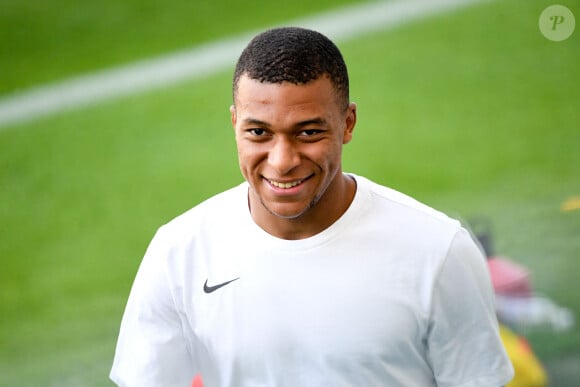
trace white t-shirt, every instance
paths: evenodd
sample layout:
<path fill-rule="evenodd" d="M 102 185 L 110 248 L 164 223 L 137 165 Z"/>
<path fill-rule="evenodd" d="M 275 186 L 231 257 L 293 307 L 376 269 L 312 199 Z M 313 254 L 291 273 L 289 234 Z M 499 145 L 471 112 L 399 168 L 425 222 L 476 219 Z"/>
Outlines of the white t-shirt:
<path fill-rule="evenodd" d="M 358 190 L 349 209 L 329 228 L 310 238 L 299 240 L 284 240 L 271 236 L 254 223 L 248 209 L 246 183 L 209 199 L 159 229 L 148 249 L 137 274 L 122 321 L 111 378 L 121 386 L 189 386 L 194 375 L 201 373 L 206 387 L 249 386 L 410 386 L 501 386 L 511 379 L 513 371 L 498 335 L 491 284 L 482 254 L 458 222 L 402 194 L 355 175 Z"/>

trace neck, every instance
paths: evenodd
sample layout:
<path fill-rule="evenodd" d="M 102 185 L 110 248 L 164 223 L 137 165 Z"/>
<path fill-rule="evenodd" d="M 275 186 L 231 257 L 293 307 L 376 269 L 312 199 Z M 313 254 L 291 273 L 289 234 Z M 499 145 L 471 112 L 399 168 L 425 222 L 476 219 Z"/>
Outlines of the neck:
<path fill-rule="evenodd" d="M 335 222 L 346 212 L 353 200 L 356 192 L 356 184 L 353 178 L 341 173 L 340 177 L 333 183 L 337 186 L 326 191 L 317 203 L 303 214 L 295 218 L 285 218 L 274 214 L 265 208 L 258 198 L 250 192 L 249 203 L 252 217 L 257 224 L 268 233 L 278 238 L 290 240 L 306 239 L 321 232 L 330 226 Z"/>

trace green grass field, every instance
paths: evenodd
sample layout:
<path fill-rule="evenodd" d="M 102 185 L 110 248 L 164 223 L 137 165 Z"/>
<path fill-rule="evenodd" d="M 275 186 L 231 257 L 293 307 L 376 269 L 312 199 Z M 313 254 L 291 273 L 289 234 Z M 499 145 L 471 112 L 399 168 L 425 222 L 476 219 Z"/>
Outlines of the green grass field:
<path fill-rule="evenodd" d="M 561 203 L 580 194 L 580 89 L 580 30 L 559 44 L 545 39 L 538 30 L 538 15 L 552 2 L 505 0 L 485 2 L 447 14 L 339 43 L 351 71 L 352 99 L 357 102 L 359 119 L 353 142 L 346 147 L 344 169 L 370 178 L 414 196 L 428 204 L 462 218 L 485 216 L 493 221 L 497 251 L 530 267 L 536 289 L 580 316 L 580 286 L 577 271 L 580 248 L 580 210 L 561 212 Z M 107 379 L 122 311 L 134 276 L 145 249 L 157 227 L 211 195 L 241 181 L 229 115 L 231 69 L 214 76 L 0 129 L 0 386 L 111 386 Z M 0 96 L 31 86 L 261 28 L 339 5 L 337 1 L 277 3 L 219 2 L 195 7 L 184 1 L 135 1 L 83 4 L 62 0 L 45 5 L 7 0 L 0 15 Z M 580 375 L 580 322 L 569 332 L 536 331 L 528 337 L 550 373 L 553 386 L 576 386 Z M 566 5 L 580 18 L 580 4 L 562 0 Z"/>

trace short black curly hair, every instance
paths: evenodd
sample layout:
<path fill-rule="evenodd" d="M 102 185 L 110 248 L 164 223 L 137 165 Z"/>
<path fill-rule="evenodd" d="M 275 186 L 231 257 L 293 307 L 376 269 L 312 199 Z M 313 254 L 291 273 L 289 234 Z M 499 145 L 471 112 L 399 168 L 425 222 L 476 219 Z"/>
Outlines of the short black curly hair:
<path fill-rule="evenodd" d="M 233 96 L 235 100 L 239 79 L 244 75 L 264 83 L 276 83 L 289 82 L 297 85 L 304 84 L 327 75 L 336 90 L 340 102 L 347 108 L 349 101 L 349 82 L 347 68 L 341 53 L 337 46 L 328 38 L 319 32 L 308 29 L 296 27 L 282 27 L 268 30 L 254 37 L 242 52 L 235 68 L 233 80 Z"/>

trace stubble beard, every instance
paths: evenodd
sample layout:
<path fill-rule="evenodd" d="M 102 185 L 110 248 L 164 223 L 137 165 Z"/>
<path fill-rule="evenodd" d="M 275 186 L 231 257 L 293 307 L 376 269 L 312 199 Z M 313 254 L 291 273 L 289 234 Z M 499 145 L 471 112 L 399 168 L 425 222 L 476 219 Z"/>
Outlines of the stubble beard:
<path fill-rule="evenodd" d="M 274 211 L 266 204 L 261 196 L 259 198 L 261 205 L 272 215 L 279 218 L 290 220 L 294 220 L 298 219 L 309 211 L 317 205 L 322 195 L 319 194 L 315 196 L 303 210 L 296 214 L 292 215 L 283 215 Z"/>

